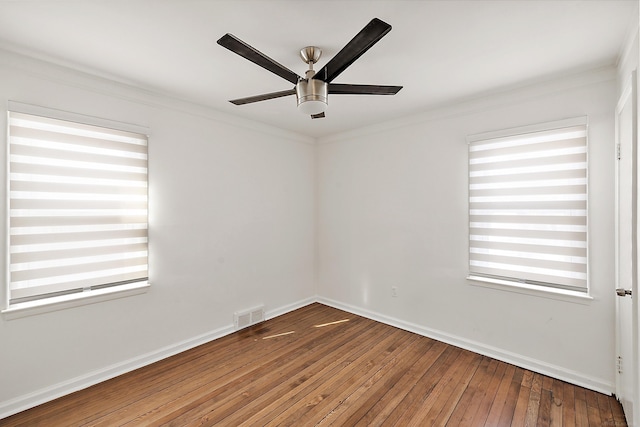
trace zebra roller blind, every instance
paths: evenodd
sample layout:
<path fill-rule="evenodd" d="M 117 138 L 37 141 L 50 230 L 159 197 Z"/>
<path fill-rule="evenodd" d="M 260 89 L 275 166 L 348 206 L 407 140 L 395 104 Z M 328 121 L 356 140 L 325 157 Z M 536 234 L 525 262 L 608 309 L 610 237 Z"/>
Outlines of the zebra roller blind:
<path fill-rule="evenodd" d="M 147 280 L 148 239 L 147 234 L 147 136 L 139 134 L 9 111 L 9 290 L 10 304 L 67 293 L 87 291 L 97 288 Z"/>
<path fill-rule="evenodd" d="M 479 276 L 523 283 L 537 284 L 586 292 L 588 275 L 587 246 L 587 132 L 586 119 L 570 120 L 571 125 L 513 135 L 489 138 L 475 137 L 469 138 L 469 264 L 470 276 Z"/>

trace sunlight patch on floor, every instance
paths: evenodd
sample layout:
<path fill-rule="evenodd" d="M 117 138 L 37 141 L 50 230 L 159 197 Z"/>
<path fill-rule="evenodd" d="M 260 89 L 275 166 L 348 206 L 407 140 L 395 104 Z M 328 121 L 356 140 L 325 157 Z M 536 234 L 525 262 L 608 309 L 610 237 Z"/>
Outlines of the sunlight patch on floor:
<path fill-rule="evenodd" d="M 344 320 L 340 320 L 332 322 L 316 325 L 314 325 L 315 328 L 319 328 L 332 325 L 348 322 L 351 319 L 342 319 Z"/>
<path fill-rule="evenodd" d="M 288 331 L 290 332 L 286 332 L 269 336 L 263 337 L 262 339 L 264 340 L 288 335 L 293 334 L 296 332 L 294 331 Z"/>

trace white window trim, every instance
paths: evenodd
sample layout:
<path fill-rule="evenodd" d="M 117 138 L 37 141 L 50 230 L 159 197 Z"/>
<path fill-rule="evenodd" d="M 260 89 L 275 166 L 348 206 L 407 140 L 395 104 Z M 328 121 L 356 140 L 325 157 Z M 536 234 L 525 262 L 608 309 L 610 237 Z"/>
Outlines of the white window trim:
<path fill-rule="evenodd" d="M 95 303 L 105 301 L 142 294 L 147 292 L 150 287 L 149 281 L 145 281 L 114 287 L 94 290 L 87 292 L 82 292 L 15 304 L 6 309 L 1 311 L 4 319 L 9 320 L 31 316 Z"/>
<path fill-rule="evenodd" d="M 588 293 L 546 286 L 542 286 L 484 277 L 478 276 L 470 275 L 466 278 L 470 285 L 497 290 L 517 293 L 531 296 L 540 297 L 585 305 L 589 304 L 595 299 Z"/>
<path fill-rule="evenodd" d="M 5 279 L 4 288 L 1 293 L 4 297 L 0 313 L 5 320 L 10 320 L 77 307 L 85 305 L 137 295 L 145 293 L 150 289 L 149 281 L 141 281 L 119 286 L 74 293 L 43 299 L 13 304 L 9 305 L 9 293 L 7 287 L 9 282 L 8 275 L 8 267 L 5 272 Z M 7 104 L 7 110 L 27 114 L 42 116 L 84 124 L 122 130 L 142 134 L 148 137 L 150 133 L 149 127 L 70 112 L 62 110 L 28 104 L 9 100 Z M 5 266 L 9 265 L 8 239 L 5 235 Z M 5 212 L 5 221 L 8 225 L 8 212 Z"/>
<path fill-rule="evenodd" d="M 582 304 L 590 304 L 594 299 L 590 291 L 590 271 L 589 264 L 587 264 L 587 287 L 586 292 L 565 289 L 548 286 L 531 284 L 474 275 L 470 273 L 466 278 L 470 285 L 486 288 L 563 301 Z M 519 134 L 531 133 L 581 125 L 586 125 L 588 130 L 588 116 L 580 116 L 571 118 L 493 131 L 474 134 L 467 136 L 467 144 L 477 141 L 489 139 L 513 136 Z M 587 231 L 587 250 L 589 253 L 590 243 L 590 233 Z M 587 227 L 589 227 L 589 204 L 587 200 Z M 469 250 L 467 250 L 467 268 L 469 265 Z M 587 181 L 589 178 L 589 166 L 587 166 Z M 467 237 L 471 230 L 467 229 Z M 469 173 L 466 178 L 469 179 Z"/>

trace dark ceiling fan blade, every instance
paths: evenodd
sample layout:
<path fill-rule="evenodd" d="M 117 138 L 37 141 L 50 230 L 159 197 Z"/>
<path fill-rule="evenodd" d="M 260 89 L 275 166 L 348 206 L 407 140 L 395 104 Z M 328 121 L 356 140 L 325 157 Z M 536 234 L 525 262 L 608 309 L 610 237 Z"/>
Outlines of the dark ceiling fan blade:
<path fill-rule="evenodd" d="M 315 74 L 313 78 L 322 80 L 329 83 L 334 79 L 384 36 L 390 31 L 392 26 L 375 17 L 340 51 L 321 69 Z"/>
<path fill-rule="evenodd" d="M 369 95 L 394 95 L 401 90 L 404 86 L 392 86 L 348 84 L 338 84 L 330 83 L 328 89 L 328 94 L 346 94 Z"/>
<path fill-rule="evenodd" d="M 322 113 L 313 114 L 310 116 L 312 120 L 313 119 L 324 118 L 325 116 L 325 112 L 320 112 Z"/>
<path fill-rule="evenodd" d="M 217 43 L 222 46 L 241 56 L 283 78 L 294 84 L 296 84 L 301 77 L 294 72 L 285 67 L 239 39 L 231 34 L 226 34 L 218 40 Z"/>
<path fill-rule="evenodd" d="M 243 98 L 228 101 L 236 105 L 240 105 L 262 101 L 291 95 L 295 95 L 296 92 L 294 87 L 294 89 L 270 93 Z"/>

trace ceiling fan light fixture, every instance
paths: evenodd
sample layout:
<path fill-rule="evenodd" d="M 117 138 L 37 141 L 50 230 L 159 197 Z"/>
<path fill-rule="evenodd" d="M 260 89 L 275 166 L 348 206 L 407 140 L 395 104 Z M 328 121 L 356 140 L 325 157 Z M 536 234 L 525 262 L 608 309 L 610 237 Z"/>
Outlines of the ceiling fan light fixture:
<path fill-rule="evenodd" d="M 325 81 L 310 78 L 308 79 L 299 81 L 296 87 L 297 105 L 299 111 L 306 115 L 312 115 L 321 113 L 326 111 L 328 104 L 328 85 Z"/>
<path fill-rule="evenodd" d="M 327 107 L 327 103 L 323 101 L 319 100 L 307 100 L 298 103 L 298 110 L 306 115 L 312 115 L 319 114 L 325 112 Z"/>

